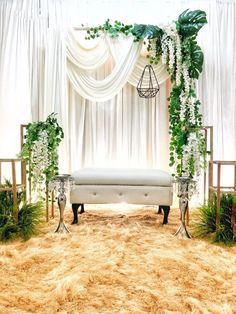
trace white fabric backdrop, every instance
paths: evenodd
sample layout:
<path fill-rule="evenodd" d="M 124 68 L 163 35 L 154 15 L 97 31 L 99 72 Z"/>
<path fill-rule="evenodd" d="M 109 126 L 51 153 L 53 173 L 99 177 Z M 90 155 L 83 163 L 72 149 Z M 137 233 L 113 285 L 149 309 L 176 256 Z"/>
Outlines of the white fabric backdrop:
<path fill-rule="evenodd" d="M 127 84 L 118 95 L 109 101 L 96 103 L 84 99 L 72 89 L 70 89 L 70 127 L 71 151 L 71 169 L 77 169 L 80 167 L 158 167 L 168 171 L 168 119 L 166 100 L 167 94 L 166 89 L 166 85 L 162 84 L 157 98 L 157 102 L 144 100 L 139 98 L 134 87 Z"/>
<path fill-rule="evenodd" d="M 166 99 L 167 97 L 165 84 L 161 85 L 161 91 L 158 97 L 158 103 L 153 100 L 149 101 L 140 99 L 135 88 L 126 84 L 127 80 L 137 87 L 142 71 L 148 60 L 140 55 L 141 44 L 134 44 L 132 38 L 123 38 L 113 39 L 103 36 L 94 43 L 82 40 L 80 34 L 69 34 L 67 49 L 68 62 L 67 69 L 71 85 L 69 93 L 70 97 L 69 103 L 71 128 L 71 170 L 84 167 L 158 167 L 169 171 L 168 158 L 162 157 L 168 155 L 168 145 L 169 141 L 168 130 L 168 120 Z M 168 75 L 162 64 L 155 67 L 158 82 L 162 83 L 167 80 Z M 87 63 L 86 50 L 90 60 L 97 63 L 92 65 Z M 111 54 L 105 54 L 108 49 Z M 80 47 L 76 51 L 74 47 Z"/>
<path fill-rule="evenodd" d="M 119 91 L 125 82 L 121 82 L 121 87 L 111 87 L 117 95 L 105 102 L 93 102 L 85 99 L 76 92 L 72 84 L 69 84 L 69 99 L 64 91 L 66 78 L 65 77 L 66 68 L 65 57 L 65 43 L 62 36 L 55 32 L 48 32 L 45 54 L 45 82 L 49 82 L 45 86 L 44 116 L 48 115 L 53 109 L 58 113 L 65 132 L 65 139 L 60 151 L 60 168 L 66 171 L 72 171 L 81 167 L 89 166 L 128 167 L 158 167 L 168 170 L 168 126 L 168 120 L 166 100 L 166 86 L 162 84 L 158 104 L 139 101 L 136 89 L 131 86 L 125 86 L 123 90 Z M 109 78 L 115 69 L 115 73 L 119 73 L 119 66 L 115 67 L 111 56 L 103 66 L 98 63 L 98 69 L 93 71 L 89 68 L 88 80 L 96 78 L 97 82 L 104 82 L 104 78 Z M 85 71 L 87 61 L 80 56 L 80 63 L 74 53 L 73 63 L 76 70 L 81 65 Z M 158 66 L 161 82 L 168 78 L 168 74 L 163 70 L 163 66 Z M 99 100 L 101 96 L 96 90 L 91 90 L 88 94 L 94 93 L 93 99 Z M 145 63 L 142 56 L 136 70 L 140 72 L 140 64 Z M 133 81 L 136 86 L 137 82 L 134 76 Z M 125 61 L 129 66 L 129 57 Z M 136 52 L 140 50 L 140 47 L 136 47 Z M 118 65 L 126 64 L 118 61 Z M 81 51 L 82 57 L 85 52 Z M 71 70 L 67 66 L 67 71 Z"/>
<path fill-rule="evenodd" d="M 3 6 L 7 3 L 0 3 L 0 88 L 0 156 L 3 158 L 12 157 L 12 153 L 16 153 L 20 148 L 19 136 L 21 123 L 26 123 L 31 120 L 30 112 L 31 110 L 30 106 L 33 105 L 31 94 L 30 74 L 28 64 L 28 47 L 30 35 L 33 30 L 28 20 L 24 18 L 24 13 L 17 13 L 8 6 Z"/>
<path fill-rule="evenodd" d="M 87 21 L 97 23 L 95 16 L 100 19 L 99 23 L 105 20 L 108 16 L 123 20 L 125 10 L 125 22 L 139 22 L 159 24 L 159 20 L 169 21 L 176 18 L 178 14 L 187 8 L 205 10 L 208 16 L 209 24 L 200 31 L 199 42 L 203 49 L 205 56 L 204 69 L 198 84 L 198 93 L 203 105 L 204 123 L 214 125 L 214 143 L 215 159 L 236 159 L 236 111 L 235 100 L 236 72 L 234 58 L 234 52 L 236 48 L 235 32 L 236 26 L 236 6 L 235 1 L 204 0 L 158 1 L 136 1 L 136 10 L 127 10 L 127 5 L 132 7 L 132 1 L 111 1 L 112 5 L 107 5 L 105 10 L 100 10 L 101 14 L 95 14 L 96 4 L 101 6 L 101 1 L 67 1 L 47 0 L 39 2 L 28 0 L 1 0 L 0 5 L 0 144 L 0 156 L 5 157 L 11 157 L 19 151 L 19 124 L 43 118 L 49 113 L 49 109 L 59 112 L 62 122 L 67 134 L 65 143 L 61 153 L 63 160 L 63 165 L 71 163 L 72 167 L 77 161 L 72 161 L 72 153 L 71 149 L 75 149 L 75 138 L 71 139 L 72 127 L 78 130 L 88 128 L 89 113 L 83 114 L 84 105 L 78 95 L 69 92 L 69 105 L 66 90 L 61 88 L 65 82 L 65 69 L 58 67 L 65 54 L 65 48 L 59 39 L 63 37 L 62 29 L 73 21 L 71 15 L 76 16 L 77 25 Z M 75 109 L 81 113 L 77 120 L 70 122 L 71 115 Z M 144 9 L 151 6 L 152 10 L 148 10 L 148 15 L 143 15 Z M 82 116 L 86 117 L 80 125 L 75 124 Z M 96 110 L 98 118 L 100 109 L 104 111 L 102 103 Z M 92 161 L 95 155 L 85 156 Z M 93 139 L 92 146 L 96 146 L 97 142 Z M 78 150 L 78 160 L 82 159 Z M 51 57 L 45 59 L 48 53 Z M 82 144 L 86 144 L 83 137 Z M 37 7 L 41 2 L 41 8 Z M 83 20 L 79 17 L 83 14 Z M 79 106 L 75 108 L 77 101 Z M 97 150 L 93 149 L 91 154 Z M 123 97 L 128 94 L 123 93 Z M 128 114 L 133 114 L 130 110 Z"/>

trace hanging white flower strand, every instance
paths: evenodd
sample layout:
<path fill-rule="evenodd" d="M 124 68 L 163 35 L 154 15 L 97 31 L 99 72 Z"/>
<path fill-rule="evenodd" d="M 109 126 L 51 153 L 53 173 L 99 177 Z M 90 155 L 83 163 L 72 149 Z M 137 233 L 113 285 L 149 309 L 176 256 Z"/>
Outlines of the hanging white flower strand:
<path fill-rule="evenodd" d="M 192 125 L 195 125 L 196 121 L 195 112 L 195 104 L 196 98 L 192 96 L 191 95 L 188 99 L 189 116 L 189 120 Z"/>
<path fill-rule="evenodd" d="M 174 69 L 175 61 L 176 55 L 175 57 L 176 45 L 176 39 L 178 35 L 175 23 L 173 23 L 165 26 L 164 31 L 164 33 L 162 37 L 162 58 L 161 56 L 162 62 L 163 64 L 167 64 L 168 61 L 168 68 L 170 73 L 173 73 Z"/>
<path fill-rule="evenodd" d="M 161 59 L 163 64 L 167 64 L 168 62 L 168 68 L 170 73 L 174 72 L 175 69 L 176 73 L 176 84 L 178 87 L 181 83 L 182 71 L 182 59 L 181 42 L 180 37 L 177 31 L 175 22 L 164 27 L 164 33 L 162 37 L 162 55 Z M 176 64 L 176 69 L 175 67 Z"/>
<path fill-rule="evenodd" d="M 45 179 L 44 170 L 49 166 L 48 149 L 48 136 L 46 131 L 41 131 L 39 134 L 39 138 L 34 144 L 32 147 L 32 181 L 34 189 L 38 191 L 38 192 L 42 192 L 42 186 Z"/>
<path fill-rule="evenodd" d="M 182 70 L 184 83 L 185 93 L 188 94 L 189 94 L 190 90 L 191 82 L 191 80 L 189 76 L 188 67 L 186 63 L 183 63 L 182 66 Z"/>
<path fill-rule="evenodd" d="M 200 176 L 201 164 L 201 155 L 198 138 L 196 133 L 192 132 L 189 136 L 187 144 L 183 146 L 183 150 L 182 167 L 183 174 L 187 176 L 190 176 L 190 159 L 193 164 L 193 166 L 196 172 L 196 176 Z"/>
<path fill-rule="evenodd" d="M 168 38 L 167 34 L 164 34 L 162 38 L 161 45 L 162 53 L 161 60 L 164 65 L 168 64 L 167 63 L 168 57 Z"/>
<path fill-rule="evenodd" d="M 181 83 L 182 73 L 182 57 L 181 42 L 180 37 L 177 32 L 176 37 L 176 84 L 178 87 Z"/>
<path fill-rule="evenodd" d="M 186 122 L 189 127 L 194 129 L 189 133 L 186 144 L 182 146 L 182 157 L 180 162 L 180 156 L 178 156 L 176 152 L 172 152 L 172 158 L 174 158 L 174 173 L 180 173 L 177 169 L 177 165 L 181 164 L 181 175 L 190 176 L 194 173 L 196 177 L 200 175 L 200 170 L 202 166 L 201 162 L 202 150 L 201 134 L 197 131 L 196 133 L 194 130 L 197 126 L 199 130 L 199 125 L 196 116 L 197 113 L 196 106 L 197 99 L 193 92 L 195 89 L 195 84 L 194 80 L 190 78 L 188 63 L 183 59 L 181 38 L 176 28 L 176 24 L 175 23 L 167 25 L 163 29 L 164 33 L 161 40 L 162 55 L 161 56 L 162 62 L 167 65 L 168 70 L 176 86 L 182 89 L 179 96 L 179 111 L 174 111 L 179 114 L 179 119 L 182 124 L 183 132 L 186 132 Z M 194 190 L 197 186 L 194 183 L 190 189 Z M 181 86 L 183 83 L 183 89 Z"/>
<path fill-rule="evenodd" d="M 175 44 L 173 40 L 171 39 L 169 39 L 168 42 L 169 58 L 169 62 L 168 64 L 169 70 L 172 74 L 174 70 L 175 58 L 175 47 L 174 43 Z"/>

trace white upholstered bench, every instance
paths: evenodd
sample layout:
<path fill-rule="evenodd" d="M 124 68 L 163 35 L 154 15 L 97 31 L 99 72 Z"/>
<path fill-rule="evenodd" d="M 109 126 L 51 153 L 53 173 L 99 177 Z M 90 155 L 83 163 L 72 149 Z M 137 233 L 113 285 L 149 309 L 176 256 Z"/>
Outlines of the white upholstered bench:
<path fill-rule="evenodd" d="M 70 193 L 70 199 L 74 216 L 73 224 L 78 222 L 78 209 L 81 205 L 81 209 L 80 213 L 84 213 L 84 204 L 104 204 L 123 203 L 149 205 L 159 205 L 159 209 L 163 209 L 164 215 L 163 224 L 168 223 L 168 216 L 173 195 L 172 180 L 172 176 L 166 172 L 158 169 L 132 169 L 88 168 L 83 168 L 71 174 L 75 181 L 75 187 Z"/>

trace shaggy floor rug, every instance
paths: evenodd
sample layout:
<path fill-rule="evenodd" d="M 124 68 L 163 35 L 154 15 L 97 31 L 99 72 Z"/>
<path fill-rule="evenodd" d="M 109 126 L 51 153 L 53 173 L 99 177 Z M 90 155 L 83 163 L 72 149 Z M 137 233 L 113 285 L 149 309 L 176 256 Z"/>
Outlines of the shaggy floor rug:
<path fill-rule="evenodd" d="M 88 314 L 105 313 L 137 314 L 152 313 L 170 314 L 179 313 L 198 313 L 231 314 L 236 313 L 236 247 L 221 247 L 202 240 L 179 240 L 173 236 L 179 224 L 179 215 L 178 210 L 171 209 L 168 225 L 162 226 L 162 216 L 156 214 L 156 209 L 149 207 L 134 209 L 126 211 L 103 209 L 95 209 L 91 205 L 81 217 L 78 225 L 69 225 L 72 218 L 69 208 L 66 214 L 66 221 L 71 233 L 63 235 L 53 233 L 58 223 L 58 218 L 52 220 L 42 228 L 42 233 L 26 242 L 15 241 L 9 244 L 0 246 L 0 314 L 6 314 L 41 313 L 45 314 L 58 313 L 84 313 Z"/>

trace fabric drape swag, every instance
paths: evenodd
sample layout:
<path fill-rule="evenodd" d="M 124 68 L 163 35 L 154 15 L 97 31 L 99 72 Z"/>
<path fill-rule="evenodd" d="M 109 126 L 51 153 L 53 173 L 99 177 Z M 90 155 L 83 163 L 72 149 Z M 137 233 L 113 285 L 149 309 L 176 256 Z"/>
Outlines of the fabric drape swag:
<path fill-rule="evenodd" d="M 124 85 L 128 82 L 136 87 L 141 75 L 144 67 L 148 62 L 147 58 L 143 57 L 140 55 L 142 44 L 133 42 L 133 38 L 120 36 L 114 39 L 104 35 L 97 39 L 94 46 L 89 48 L 84 41 L 84 47 L 72 32 L 70 32 L 67 37 L 68 77 L 75 90 L 86 99 L 93 101 L 105 101 L 114 97 L 121 90 Z M 109 75 L 102 80 L 95 79 L 91 73 L 92 71 L 100 68 L 111 56 L 114 61 L 114 67 Z M 168 77 L 166 69 L 163 65 L 159 64 L 155 66 L 155 71 L 159 82 L 163 83 Z"/>

